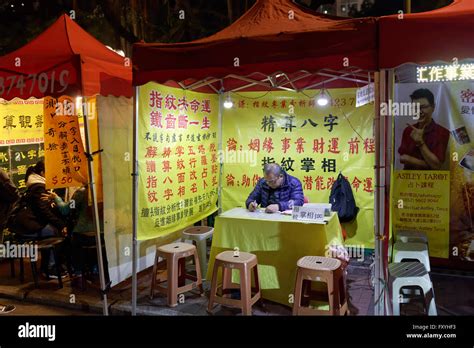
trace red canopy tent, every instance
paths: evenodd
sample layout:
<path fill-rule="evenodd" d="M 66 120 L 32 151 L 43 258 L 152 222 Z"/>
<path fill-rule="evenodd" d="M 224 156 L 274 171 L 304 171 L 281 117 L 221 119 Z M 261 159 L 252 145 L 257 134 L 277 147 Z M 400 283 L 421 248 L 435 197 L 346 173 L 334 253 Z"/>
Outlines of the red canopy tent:
<path fill-rule="evenodd" d="M 460 60 L 474 57 L 474 47 L 470 33 L 474 25 L 474 0 L 455 0 L 452 4 L 442 8 L 427 12 L 412 14 L 405 14 L 401 20 L 398 15 L 387 16 L 379 18 L 379 66 L 383 69 L 394 68 L 405 63 L 411 63 L 424 64 L 439 60 L 450 61 L 455 57 Z"/>
<path fill-rule="evenodd" d="M 10 100 L 16 97 L 27 99 L 31 97 L 42 98 L 48 96 L 58 97 L 62 95 L 90 97 L 98 94 L 132 97 L 132 70 L 126 59 L 109 49 L 86 32 L 67 15 L 62 15 L 57 21 L 36 38 L 23 47 L 0 58 L 0 98 Z M 107 297 L 105 292 L 106 288 L 102 258 L 102 252 L 100 232 L 98 221 L 98 210 L 92 158 L 87 112 L 83 109 L 85 137 L 85 150 L 88 155 L 89 184 L 93 206 L 93 216 L 95 225 L 100 279 L 103 300 L 104 314 L 108 313 Z"/>
<path fill-rule="evenodd" d="M 106 47 L 85 31 L 67 15 L 62 15 L 57 21 L 36 38 L 23 47 L 0 58 L 0 78 L 4 81 L 3 88 L 0 88 L 0 98 L 10 100 L 16 97 L 25 99 L 31 97 L 57 96 L 63 94 L 89 96 L 97 94 L 131 97 L 132 93 L 131 83 L 132 77 L 131 67 L 126 65 L 122 57 Z"/>
<path fill-rule="evenodd" d="M 246 83 L 254 81 L 253 85 L 268 86 L 289 86 L 295 89 L 299 86 L 308 85 L 301 80 L 309 76 L 308 72 L 315 72 L 321 69 L 341 70 L 345 67 L 354 67 L 367 70 L 375 70 L 377 66 L 376 55 L 376 24 L 374 19 L 344 19 L 323 15 L 303 8 L 288 0 L 260 0 L 240 18 L 228 27 L 212 36 L 191 42 L 170 44 L 158 43 L 149 44 L 143 43 L 135 44 L 133 48 L 134 76 L 134 85 L 142 85 L 150 81 L 165 83 L 171 80 L 179 82 L 181 87 L 189 87 L 203 80 L 209 85 L 225 77 L 226 90 L 234 89 L 242 80 Z M 269 74 L 285 71 L 270 83 L 267 79 Z M 348 65 L 343 66 L 344 58 L 348 58 Z M 240 66 L 234 66 L 236 57 Z"/>
<path fill-rule="evenodd" d="M 185 89 L 216 93 L 258 90 L 287 90 L 297 92 L 319 86 L 335 88 L 369 83 L 377 67 L 377 28 L 375 18 L 345 19 L 320 14 L 301 7 L 290 0 L 257 0 L 253 7 L 240 18 L 228 27 L 212 36 L 191 42 L 167 44 L 163 43 L 140 43 L 133 46 L 134 86 L 140 86 L 152 81 Z M 136 303 L 137 279 L 136 275 L 137 251 L 138 152 L 137 148 L 138 128 L 138 98 L 135 102 L 134 132 L 133 215 L 133 248 L 132 315 L 136 314 Z M 136 87 L 137 96 L 140 90 Z M 379 120 L 375 121 L 377 127 Z"/>

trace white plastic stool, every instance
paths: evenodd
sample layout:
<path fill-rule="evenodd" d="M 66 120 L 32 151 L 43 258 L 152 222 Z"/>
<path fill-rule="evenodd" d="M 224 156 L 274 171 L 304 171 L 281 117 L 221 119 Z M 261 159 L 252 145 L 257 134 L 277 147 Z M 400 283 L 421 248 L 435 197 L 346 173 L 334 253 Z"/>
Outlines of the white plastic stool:
<path fill-rule="evenodd" d="M 428 315 L 433 316 L 437 316 L 437 311 L 435 302 L 433 286 L 429 275 L 423 264 L 416 262 L 404 262 L 400 263 L 392 263 L 388 265 L 389 275 L 389 282 L 391 290 L 392 300 L 393 315 L 400 315 L 400 292 L 403 287 L 412 286 L 417 286 L 421 287 L 423 293 Z"/>
<path fill-rule="evenodd" d="M 423 243 L 410 243 L 396 242 L 393 247 L 393 262 L 401 262 L 406 259 L 413 259 L 417 260 L 424 265 L 427 271 L 430 272 L 430 263 L 429 259 L 428 246 Z"/>
<path fill-rule="evenodd" d="M 204 226 L 194 226 L 185 229 L 182 233 L 182 242 L 185 242 L 185 240 L 190 240 L 195 241 L 198 252 L 199 259 L 201 264 L 201 273 L 204 280 L 207 273 L 208 262 L 207 261 L 207 247 L 206 242 L 213 234 L 214 229 L 212 227 Z"/>
<path fill-rule="evenodd" d="M 426 234 L 422 232 L 414 231 L 403 230 L 401 231 L 396 232 L 396 242 L 411 243 L 421 243 L 428 244 L 428 238 Z"/>

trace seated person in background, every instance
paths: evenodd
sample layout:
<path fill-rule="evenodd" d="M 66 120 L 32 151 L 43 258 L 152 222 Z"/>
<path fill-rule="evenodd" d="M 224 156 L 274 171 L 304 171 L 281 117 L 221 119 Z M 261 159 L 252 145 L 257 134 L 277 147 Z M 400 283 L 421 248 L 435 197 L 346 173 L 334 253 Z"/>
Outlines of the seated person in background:
<path fill-rule="evenodd" d="M 54 237 L 65 236 L 67 232 L 66 223 L 62 218 L 58 210 L 50 204 L 42 199 L 42 195 L 46 193 L 45 182 L 45 166 L 43 161 L 39 161 L 36 165 L 29 167 L 25 175 L 25 180 L 27 189 L 24 195 L 20 200 L 20 209 L 17 213 L 12 222 L 11 230 L 16 234 L 18 238 L 25 240 L 33 239 L 38 240 Z M 53 277 L 56 273 L 54 266 L 54 258 L 51 250 L 47 250 L 49 253 L 49 262 L 47 257 L 42 257 L 42 269 L 44 273 L 46 266 L 49 270 L 49 274 Z"/>
<path fill-rule="evenodd" d="M 0 235 L 1 237 L 4 228 L 9 217 L 10 211 L 14 204 L 19 198 L 19 194 L 17 188 L 11 180 L 6 172 L 0 167 Z"/>
<path fill-rule="evenodd" d="M 301 182 L 296 178 L 286 173 L 278 164 L 272 163 L 264 165 L 264 178 L 260 179 L 252 192 L 246 201 L 246 208 L 250 211 L 255 211 L 258 205 L 266 208 L 266 212 L 271 213 L 288 210 L 293 208 L 293 206 L 302 206 L 304 202 L 304 197 Z"/>
<path fill-rule="evenodd" d="M 42 239 L 51 237 L 55 237 L 66 234 L 66 223 L 61 217 L 58 210 L 40 198 L 47 192 L 45 186 L 45 167 L 43 161 L 39 161 L 36 165 L 28 168 L 25 177 L 26 185 L 27 189 L 25 195 L 25 200 L 32 212 L 29 221 L 23 221 L 23 229 L 17 232 L 24 237 L 29 237 L 38 239 Z"/>
<path fill-rule="evenodd" d="M 42 196 L 43 201 L 48 201 L 55 204 L 61 213 L 68 222 L 68 232 L 71 242 L 69 251 L 75 276 L 80 276 L 88 260 L 84 259 L 84 253 L 81 252 L 81 248 L 88 246 L 92 246 L 96 243 L 95 238 L 84 238 L 82 233 L 89 232 L 95 232 L 91 208 L 88 205 L 88 190 L 87 186 L 83 186 L 74 191 L 70 201 L 66 202 L 58 195 L 54 191 Z M 97 268 L 97 260 L 93 260 L 93 274 Z M 102 232 L 103 230 L 103 221 L 100 221 L 100 226 Z"/>

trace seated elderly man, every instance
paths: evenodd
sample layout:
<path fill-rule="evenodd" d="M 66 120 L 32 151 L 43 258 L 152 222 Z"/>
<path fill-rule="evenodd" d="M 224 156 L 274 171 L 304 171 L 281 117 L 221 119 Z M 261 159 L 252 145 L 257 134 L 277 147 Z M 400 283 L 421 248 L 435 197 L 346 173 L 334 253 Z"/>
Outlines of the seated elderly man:
<path fill-rule="evenodd" d="M 246 206 L 249 211 L 255 211 L 259 205 L 266 208 L 266 213 L 273 213 L 279 211 L 283 211 L 294 208 L 292 206 L 302 206 L 304 202 L 304 197 L 301 182 L 296 178 L 288 174 L 277 164 L 272 163 L 264 165 L 264 178 L 260 179 L 252 192 L 246 201 Z"/>

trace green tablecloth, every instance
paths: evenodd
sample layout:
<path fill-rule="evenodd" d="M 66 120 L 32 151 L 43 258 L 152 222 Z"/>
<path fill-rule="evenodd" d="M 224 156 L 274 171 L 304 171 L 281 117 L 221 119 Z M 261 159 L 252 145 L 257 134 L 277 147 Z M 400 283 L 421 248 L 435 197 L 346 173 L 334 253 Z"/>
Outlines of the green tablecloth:
<path fill-rule="evenodd" d="M 290 306 L 289 298 L 293 294 L 296 277 L 297 260 L 304 256 L 324 256 L 330 245 L 343 245 L 343 239 L 341 227 L 337 216 L 334 212 L 325 224 L 297 222 L 290 216 L 279 214 L 251 213 L 242 208 L 235 208 L 224 213 L 216 218 L 207 275 L 207 279 L 211 279 L 215 256 L 223 251 L 230 250 L 237 248 L 241 251 L 250 252 L 257 255 L 259 275 L 263 298 Z M 234 278 L 238 275 L 234 274 Z"/>

